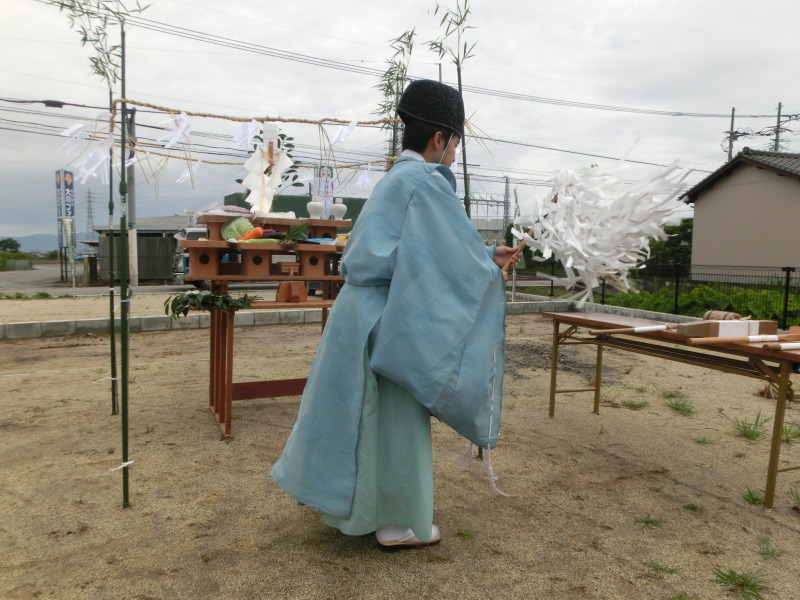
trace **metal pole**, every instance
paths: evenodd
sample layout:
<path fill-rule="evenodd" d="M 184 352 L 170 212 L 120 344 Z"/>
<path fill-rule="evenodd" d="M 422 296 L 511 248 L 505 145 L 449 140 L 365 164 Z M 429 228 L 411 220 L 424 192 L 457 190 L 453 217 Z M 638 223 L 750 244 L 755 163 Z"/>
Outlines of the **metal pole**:
<path fill-rule="evenodd" d="M 782 269 L 786 274 L 785 278 L 784 297 L 782 320 L 781 325 L 782 329 L 787 329 L 788 325 L 788 306 L 791 274 L 795 271 L 795 267 L 782 267 Z"/>
<path fill-rule="evenodd" d="M 778 153 L 780 144 L 781 117 L 782 103 L 779 103 L 778 107 L 777 120 L 775 132 L 775 140 L 773 150 Z"/>
<path fill-rule="evenodd" d="M 731 114 L 731 120 L 729 134 L 729 141 L 728 158 L 729 162 L 732 158 L 732 152 L 734 140 L 734 127 L 735 109 L 733 106 Z"/>
<path fill-rule="evenodd" d="M 516 301 L 516 286 L 517 272 L 516 268 L 511 268 L 512 274 L 512 295 L 511 299 L 512 303 Z"/>
<path fill-rule="evenodd" d="M 680 278 L 680 266 L 679 262 L 674 264 L 675 272 L 675 277 L 674 284 L 675 282 L 674 301 L 674 307 L 673 314 L 679 314 L 679 300 Z"/>
<path fill-rule="evenodd" d="M 121 406 L 122 460 L 123 464 L 129 462 L 128 455 L 128 386 L 129 364 L 129 306 L 128 261 L 127 200 L 127 176 L 125 166 L 126 156 L 127 114 L 125 79 L 125 38 L 124 23 L 121 23 L 121 93 L 123 100 L 121 118 L 121 161 L 119 193 L 120 197 L 120 261 L 119 268 L 120 278 L 121 314 L 120 335 L 121 357 Z M 125 465 L 122 469 L 123 489 L 123 508 L 129 508 L 129 468 Z"/>
<path fill-rule="evenodd" d="M 108 246 L 109 250 L 108 265 L 109 311 L 109 329 L 111 380 L 111 394 L 112 416 L 119 413 L 118 399 L 116 344 L 115 319 L 114 310 L 115 297 L 114 252 L 115 242 L 114 238 L 113 221 L 114 201 L 113 196 L 113 155 L 114 151 L 112 146 L 109 150 L 110 157 L 109 164 L 109 198 L 108 207 L 109 215 Z M 109 109 L 113 110 L 113 94 L 109 88 Z"/>

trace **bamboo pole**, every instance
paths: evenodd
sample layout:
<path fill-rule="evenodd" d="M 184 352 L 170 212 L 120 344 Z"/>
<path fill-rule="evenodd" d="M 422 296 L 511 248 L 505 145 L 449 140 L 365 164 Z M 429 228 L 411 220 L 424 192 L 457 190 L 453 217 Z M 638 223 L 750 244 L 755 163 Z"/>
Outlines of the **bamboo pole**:
<path fill-rule="evenodd" d="M 121 417 L 122 459 L 123 465 L 122 474 L 123 508 L 130 508 L 129 493 L 128 422 L 129 330 L 129 311 L 128 254 L 127 217 L 127 180 L 125 164 L 127 116 L 127 104 L 122 101 L 121 124 L 121 163 L 119 192 L 120 196 L 120 244 L 119 259 L 121 320 L 120 329 L 121 371 Z M 126 78 L 125 68 L 126 62 L 124 21 L 121 25 L 121 93 L 124 99 L 126 93 L 125 88 Z"/>
<path fill-rule="evenodd" d="M 111 414 L 115 416 L 119 412 L 116 346 L 115 315 L 114 316 L 115 293 L 114 286 L 115 282 L 114 269 L 114 251 L 113 218 L 114 207 L 113 192 L 113 147 L 109 151 L 110 156 L 109 165 L 109 201 L 108 205 L 109 217 L 109 228 L 108 232 L 109 246 L 108 284 L 109 292 L 109 327 L 111 390 Z M 109 97 L 110 107 L 113 106 L 113 94 L 109 86 Z"/>

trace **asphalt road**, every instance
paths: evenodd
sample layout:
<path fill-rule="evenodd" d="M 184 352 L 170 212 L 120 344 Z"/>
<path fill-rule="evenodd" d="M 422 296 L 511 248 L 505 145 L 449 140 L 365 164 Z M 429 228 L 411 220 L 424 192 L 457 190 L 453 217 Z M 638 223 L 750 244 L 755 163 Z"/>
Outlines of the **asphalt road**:
<path fill-rule="evenodd" d="M 26 271 L 0 271 L 0 295 L 14 295 L 19 293 L 31 296 L 40 293 L 47 293 L 53 296 L 69 295 L 80 296 L 89 296 L 106 295 L 109 288 L 105 285 L 83 287 L 78 285 L 73 288 L 71 282 L 62 282 L 59 263 L 35 263 L 34 269 Z M 132 292 L 138 294 L 167 294 L 179 292 L 194 288 L 189 285 L 142 285 L 133 287 Z M 254 282 L 256 283 L 230 284 L 230 290 L 273 289 L 277 287 L 276 283 Z M 78 265 L 78 282 L 83 272 L 82 267 Z"/>

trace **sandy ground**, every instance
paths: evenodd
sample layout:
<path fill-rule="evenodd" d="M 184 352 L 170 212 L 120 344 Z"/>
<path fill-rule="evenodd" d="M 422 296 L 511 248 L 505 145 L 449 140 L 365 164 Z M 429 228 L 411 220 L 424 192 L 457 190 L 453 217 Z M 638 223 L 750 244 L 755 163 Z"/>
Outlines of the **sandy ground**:
<path fill-rule="evenodd" d="M 776 507 L 770 512 L 742 500 L 748 489 L 763 495 L 769 436 L 751 442 L 737 436 L 729 419 L 772 415 L 773 401 L 756 395 L 758 381 L 614 351 L 606 353 L 602 414 L 591 414 L 591 394 L 560 395 L 555 419 L 547 418 L 551 324 L 536 315 L 509 316 L 504 414 L 499 446 L 493 454 L 499 486 L 514 497 L 490 496 L 482 463 L 474 459 L 466 471 L 456 472 L 466 442 L 435 421 L 435 519 L 444 533 L 440 545 L 398 552 L 381 550 L 373 536 L 347 537 L 323 525 L 315 510 L 295 505 L 267 476 L 295 420 L 298 397 L 236 402 L 232 438 L 223 438 L 207 408 L 207 330 L 136 334 L 131 339 L 130 427 L 130 509 L 122 509 L 121 473 L 108 471 L 121 463 L 120 418 L 110 414 L 109 381 L 94 382 L 108 376 L 108 339 L 103 336 L 0 341 L 0 557 L 0 597 L 69 599 L 252 598 L 620 599 L 734 598 L 713 580 L 715 568 L 758 574 L 768 587 L 764 599 L 800 599 L 800 513 L 793 509 L 789 491 L 800 488 L 800 470 L 779 475 Z M 306 374 L 319 338 L 319 324 L 237 329 L 235 377 L 240 380 L 302 376 Z M 563 351 L 562 384 L 582 388 L 593 364 L 593 348 L 570 346 Z M 697 411 L 688 418 L 668 410 L 664 396 L 683 396 Z M 783 445 L 782 466 L 800 463 L 800 441 Z M 623 408 L 622 401 L 648 402 L 640 411 Z M 786 420 L 800 422 L 797 403 L 790 408 Z M 63 314 L 55 303 L 48 314 Z"/>

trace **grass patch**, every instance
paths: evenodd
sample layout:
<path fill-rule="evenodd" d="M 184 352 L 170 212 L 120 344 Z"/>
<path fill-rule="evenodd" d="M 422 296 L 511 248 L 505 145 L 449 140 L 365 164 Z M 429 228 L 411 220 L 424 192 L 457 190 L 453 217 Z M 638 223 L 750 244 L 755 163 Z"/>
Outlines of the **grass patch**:
<path fill-rule="evenodd" d="M 743 495 L 743 499 L 747 502 L 753 505 L 760 506 L 764 506 L 764 497 L 759 495 L 748 488 L 747 493 Z"/>
<path fill-rule="evenodd" d="M 676 413 L 683 416 L 691 416 L 695 412 L 692 404 L 688 400 L 682 399 L 674 399 L 666 402 L 666 406 Z"/>
<path fill-rule="evenodd" d="M 761 592 L 769 589 L 759 575 L 760 571 L 753 573 L 739 573 L 731 569 L 725 571 L 721 569 L 715 569 L 714 572 L 715 577 L 714 581 L 722 585 L 726 591 L 737 592 L 736 599 L 749 600 L 764 600 Z"/>
<path fill-rule="evenodd" d="M 652 517 L 649 513 L 644 516 L 635 519 L 635 522 L 639 524 L 644 528 L 653 528 L 662 525 L 663 521 L 659 519 Z"/>
<path fill-rule="evenodd" d="M 631 410 L 639 410 L 648 406 L 649 406 L 649 402 L 645 401 L 632 401 L 624 400 L 620 402 L 622 406 Z"/>
<path fill-rule="evenodd" d="M 585 453 L 585 450 L 584 450 L 577 448 L 571 444 L 570 445 L 570 450 L 572 453 L 580 455 Z"/>
<path fill-rule="evenodd" d="M 762 557 L 774 559 L 780 557 L 784 553 L 782 550 L 778 550 L 772 547 L 771 541 L 769 537 L 760 537 L 758 540 L 759 549 L 758 552 Z"/>
<path fill-rule="evenodd" d="M 658 390 L 661 398 L 670 400 L 675 399 L 684 399 L 687 397 L 685 392 L 678 390 Z"/>
<path fill-rule="evenodd" d="M 697 600 L 698 598 L 697 596 L 689 594 L 688 592 L 682 591 L 675 595 L 668 600 Z"/>
<path fill-rule="evenodd" d="M 730 419 L 738 435 L 747 439 L 754 440 L 762 436 L 766 431 L 766 423 L 770 421 L 772 418 L 762 419 L 760 410 L 753 422 L 745 419 L 741 420 L 736 417 Z"/>
<path fill-rule="evenodd" d="M 661 492 L 664 488 L 663 484 L 659 486 L 650 486 L 648 489 L 654 492 Z"/>
<path fill-rule="evenodd" d="M 700 506 L 696 504 L 692 503 L 689 504 L 686 504 L 682 506 L 682 508 L 688 511 L 697 513 L 698 514 L 702 514 L 705 510 Z"/>
<path fill-rule="evenodd" d="M 426 559 L 428 563 L 446 563 L 451 561 L 452 559 L 449 555 L 440 555 L 434 554 L 429 552 Z"/>
<path fill-rule="evenodd" d="M 793 503 L 792 509 L 800 511 L 800 490 L 794 487 L 790 489 L 789 495 Z"/>
<path fill-rule="evenodd" d="M 475 532 L 469 529 L 463 529 L 459 531 L 455 534 L 461 539 L 472 539 L 476 537 L 476 536 Z"/>
<path fill-rule="evenodd" d="M 800 439 L 800 424 L 794 422 L 783 426 L 782 431 L 781 438 L 784 443 L 789 443 L 794 440 Z"/>
<path fill-rule="evenodd" d="M 715 442 L 717 441 L 704 437 L 699 437 L 701 438 L 696 438 L 694 439 L 695 443 L 699 444 L 700 445 L 709 445 L 717 443 Z"/>
<path fill-rule="evenodd" d="M 740 458 L 746 456 L 746 453 L 742 451 L 737 451 L 733 453 L 734 457 Z"/>

